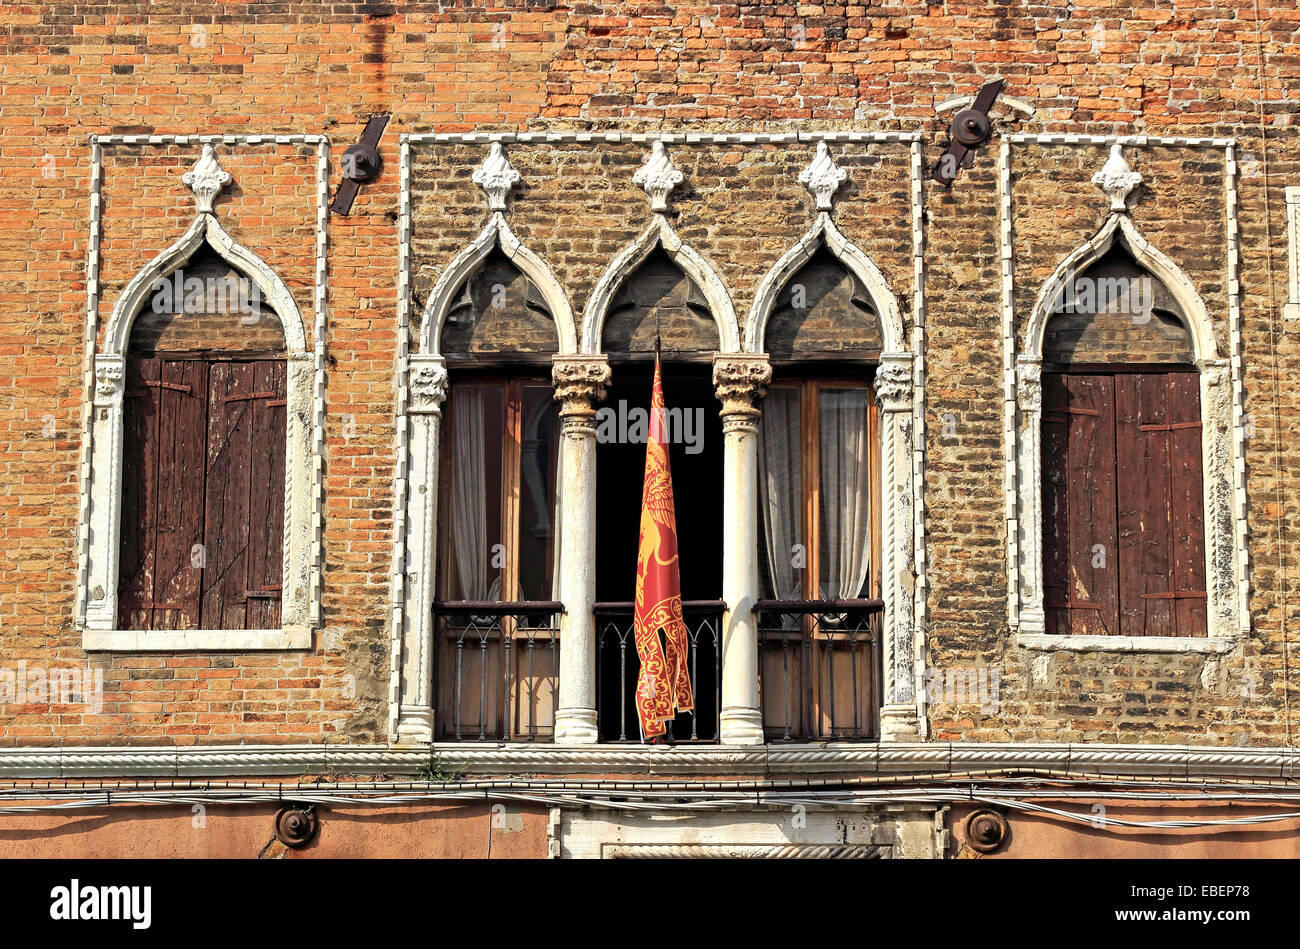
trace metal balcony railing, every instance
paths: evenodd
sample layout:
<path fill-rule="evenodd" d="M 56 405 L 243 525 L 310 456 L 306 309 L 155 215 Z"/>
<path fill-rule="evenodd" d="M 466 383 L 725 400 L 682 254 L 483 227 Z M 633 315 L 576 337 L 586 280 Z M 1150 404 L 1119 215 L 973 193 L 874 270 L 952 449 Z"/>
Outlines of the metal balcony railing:
<path fill-rule="evenodd" d="M 877 599 L 843 599 L 839 600 L 759 600 L 755 607 L 759 649 L 760 704 L 768 741 L 869 740 L 877 738 L 881 672 L 881 636 L 884 602 Z"/>
<path fill-rule="evenodd" d="M 632 602 L 596 602 L 594 606 L 597 634 L 597 692 L 598 724 L 601 742 L 640 742 L 641 738 L 635 702 L 635 692 L 640 665 L 635 643 Z M 696 707 L 694 711 L 679 714 L 669 733 L 676 742 L 717 742 L 719 733 L 721 674 L 720 630 L 725 604 L 722 600 L 685 600 L 682 606 L 689 639 L 689 667 Z"/>
<path fill-rule="evenodd" d="M 434 608 L 438 642 L 435 676 L 438 687 L 438 717 L 440 738 L 454 740 L 546 741 L 553 739 L 559 664 L 558 615 L 564 611 L 561 603 L 552 601 L 438 601 Z"/>

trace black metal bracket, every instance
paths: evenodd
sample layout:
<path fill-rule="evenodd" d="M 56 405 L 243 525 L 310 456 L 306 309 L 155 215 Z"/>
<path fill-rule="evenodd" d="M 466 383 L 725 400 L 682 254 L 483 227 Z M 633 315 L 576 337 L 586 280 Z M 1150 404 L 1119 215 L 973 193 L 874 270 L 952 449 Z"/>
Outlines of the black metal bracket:
<path fill-rule="evenodd" d="M 932 179 L 948 188 L 955 180 L 960 168 L 970 152 L 987 142 L 992 133 L 992 123 L 988 114 L 1005 85 L 1005 80 L 999 78 L 989 82 L 981 87 L 970 107 L 959 112 L 954 117 L 951 128 L 951 140 L 947 149 L 933 169 Z"/>
<path fill-rule="evenodd" d="M 382 159 L 377 146 L 390 117 L 385 114 L 376 114 L 369 119 L 358 142 L 345 151 L 341 162 L 343 179 L 336 192 L 331 205 L 331 211 L 344 216 L 348 215 L 361 184 L 377 176 L 382 166 Z"/>

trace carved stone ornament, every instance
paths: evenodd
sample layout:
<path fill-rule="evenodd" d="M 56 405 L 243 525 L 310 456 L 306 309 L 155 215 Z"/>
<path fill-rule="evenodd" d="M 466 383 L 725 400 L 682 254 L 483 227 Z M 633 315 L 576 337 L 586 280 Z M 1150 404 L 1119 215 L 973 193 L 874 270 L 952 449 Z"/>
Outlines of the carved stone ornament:
<path fill-rule="evenodd" d="M 683 175 L 672 163 L 666 152 L 663 141 L 655 141 L 652 147 L 652 151 L 646 162 L 633 176 L 633 182 L 643 188 L 652 200 L 652 212 L 666 212 L 668 208 L 668 197 L 675 186 L 683 181 Z"/>
<path fill-rule="evenodd" d="M 561 414 L 582 414 L 594 412 L 593 405 L 605 397 L 605 388 L 612 376 L 608 362 L 604 356 L 569 356 L 555 359 L 553 366 L 554 398 L 562 404 Z"/>
<path fill-rule="evenodd" d="M 756 413 L 755 403 L 765 395 L 772 378 L 772 368 L 766 355 L 721 355 L 714 358 L 713 381 L 717 396 L 723 404 L 719 414 L 724 416 Z"/>
<path fill-rule="evenodd" d="M 832 209 L 832 200 L 835 193 L 843 182 L 847 179 L 847 172 L 836 165 L 830 155 L 825 141 L 818 141 L 816 154 L 811 164 L 799 174 L 798 179 L 816 199 L 818 211 L 828 211 Z"/>
<path fill-rule="evenodd" d="M 1142 181 L 1141 173 L 1133 171 L 1123 156 L 1121 146 L 1116 143 L 1111 146 L 1109 157 L 1101 170 L 1092 177 L 1091 182 L 1109 196 L 1111 203 L 1110 210 L 1121 212 L 1127 210 L 1127 200 L 1130 194 Z"/>
<path fill-rule="evenodd" d="M 480 168 L 473 173 L 472 181 L 481 187 L 488 196 L 490 211 L 504 211 L 506 207 L 506 197 L 511 188 L 520 181 L 521 177 L 508 161 L 500 142 L 492 142 L 489 154 Z"/>
<path fill-rule="evenodd" d="M 440 363 L 427 362 L 413 365 L 410 372 L 410 411 L 418 413 L 439 413 L 447 393 L 448 377 L 445 366 Z"/>
<path fill-rule="evenodd" d="M 902 409 L 911 407 L 913 392 L 912 368 L 909 362 L 882 362 L 876 373 L 875 385 L 878 402 L 883 409 Z"/>
<path fill-rule="evenodd" d="M 205 143 L 199 159 L 191 170 L 182 176 L 183 183 L 190 187 L 196 198 L 198 213 L 213 213 L 213 202 L 218 193 L 232 180 L 232 176 L 220 167 L 213 146 Z"/>
<path fill-rule="evenodd" d="M 108 401 L 114 398 L 123 388 L 124 368 L 120 361 L 102 363 L 96 366 L 95 374 L 96 380 L 96 394 L 100 400 Z"/>
<path fill-rule="evenodd" d="M 1042 389 L 1041 380 L 1041 363 L 1021 363 L 1018 368 L 1017 378 L 1018 382 L 1018 403 L 1022 411 L 1032 411 L 1036 412 L 1041 410 Z"/>

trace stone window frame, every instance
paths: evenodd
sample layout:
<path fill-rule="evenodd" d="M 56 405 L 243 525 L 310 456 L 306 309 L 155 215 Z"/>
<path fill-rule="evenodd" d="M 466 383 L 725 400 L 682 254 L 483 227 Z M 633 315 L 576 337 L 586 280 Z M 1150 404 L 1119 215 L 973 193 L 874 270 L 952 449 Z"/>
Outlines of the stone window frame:
<path fill-rule="evenodd" d="M 1005 333 L 1009 333 L 1007 360 L 1009 482 L 1008 493 L 1009 618 L 1016 644 L 1030 649 L 1087 651 L 1231 653 L 1249 631 L 1244 486 L 1244 461 L 1239 352 L 1235 347 L 1228 359 L 1220 356 L 1209 310 L 1182 269 L 1141 235 L 1129 214 L 1129 195 L 1142 179 L 1123 159 L 1124 140 L 1073 138 L 1071 144 L 1111 144 L 1110 159 L 1092 180 L 1110 199 L 1110 214 L 1095 234 L 1065 257 L 1040 289 L 1022 335 L 1017 339 L 1011 307 L 1010 262 L 1010 148 L 1004 143 L 1001 171 Z M 1194 360 L 1200 376 L 1208 630 L 1205 637 L 1047 634 L 1043 601 L 1043 521 L 1041 475 L 1041 377 L 1044 336 L 1059 290 L 1106 254 L 1118 240 L 1135 261 L 1163 283 L 1178 304 L 1192 343 Z M 1239 318 L 1235 273 L 1235 177 L 1228 175 L 1230 317 L 1236 338 Z M 1196 146 L 1226 145 L 1228 167 L 1233 167 L 1230 141 L 1195 140 Z M 1188 140 L 1144 140 L 1130 144 L 1187 144 Z M 1050 136 L 1043 138 L 1050 144 L 1062 143 Z M 1012 141 L 1037 140 L 1022 136 Z"/>
<path fill-rule="evenodd" d="M 392 679 L 390 683 L 389 735 L 394 742 L 431 743 L 435 735 L 433 681 L 435 623 L 433 613 L 437 568 L 437 517 L 442 408 L 450 384 L 440 334 L 460 289 L 498 248 L 540 293 L 558 331 L 557 360 L 577 354 L 578 346 L 573 310 L 564 291 L 545 262 L 520 242 L 507 221 L 507 194 L 521 180 L 499 142 L 491 142 L 487 157 L 471 178 L 487 195 L 489 219 L 477 236 L 454 257 L 435 282 L 423 309 L 416 352 L 406 352 L 409 329 L 410 193 L 410 141 L 405 137 L 401 143 L 402 219 L 399 306 L 398 470 L 394 482 L 394 547 L 391 580 L 392 614 Z M 561 616 L 560 643 L 563 652 L 568 618 Z"/>
<path fill-rule="evenodd" d="M 99 136 L 92 142 L 92 237 L 88 263 L 90 286 L 87 320 L 87 404 L 84 420 L 77 622 L 86 651 L 233 651 L 309 649 L 320 620 L 321 461 L 324 447 L 323 414 L 328 140 L 320 135 L 253 136 Z M 183 266 L 205 246 L 254 283 L 282 324 L 285 342 L 287 410 L 281 620 L 279 629 L 126 630 L 118 628 L 118 577 L 121 541 L 125 363 L 132 326 L 157 282 Z M 221 168 L 214 148 L 219 145 L 295 144 L 315 145 L 316 220 L 314 310 L 314 349 L 309 349 L 302 314 L 287 285 L 260 256 L 239 244 L 218 221 L 212 201 L 232 177 Z M 130 279 L 117 300 L 105 329 L 102 349 L 95 351 L 103 146 L 112 145 L 202 145 L 198 163 L 182 177 L 196 200 L 196 216 L 182 237 L 153 258 Z"/>
<path fill-rule="evenodd" d="M 882 712 L 881 741 L 906 742 L 927 736 L 923 690 L 918 688 L 924 646 L 925 570 L 923 483 L 925 425 L 921 395 L 924 372 L 923 154 L 921 132 L 824 131 L 779 133 L 632 133 L 617 131 L 406 133 L 400 137 L 400 208 L 398 218 L 398 374 L 390 696 L 389 739 L 401 745 L 433 743 L 431 604 L 435 500 L 422 497 L 437 474 L 438 421 L 447 386 L 446 364 L 433 339 L 458 287 L 496 245 L 485 232 L 455 257 L 426 303 L 417 352 L 410 353 L 412 238 L 412 147 L 437 143 L 489 146 L 489 155 L 472 179 L 487 195 L 498 242 L 513 239 L 505 219 L 507 194 L 520 177 L 504 158 L 502 147 L 514 142 L 644 144 L 653 150 L 633 179 L 651 198 L 651 219 L 641 233 L 612 260 L 593 291 L 572 349 L 564 329 L 574 325 L 566 296 L 545 264 L 525 249 L 500 245 L 517 265 L 532 264 L 530 278 L 547 299 L 560 331 L 560 347 L 553 359 L 554 394 L 561 407 L 563 517 L 560 540 L 561 654 L 554 744 L 532 752 L 545 757 L 598 741 L 594 688 L 594 491 L 585 490 L 595 466 L 595 409 L 610 378 L 609 359 L 599 351 L 604 312 L 626 276 L 660 246 L 702 291 L 719 326 L 719 348 L 714 357 L 714 385 L 723 407 L 725 485 L 723 598 L 735 607 L 724 619 L 720 748 L 765 745 L 757 694 L 757 660 L 752 608 L 757 589 L 756 517 L 744 515 L 745 499 L 755 498 L 757 407 L 772 376 L 767 354 L 747 351 L 730 294 L 717 271 L 673 230 L 668 217 L 668 195 L 683 178 L 667 156 L 667 145 L 749 145 L 803 143 L 819 146 L 842 142 L 904 145 L 909 149 L 913 277 L 911 343 L 882 365 L 877 377 L 878 393 L 905 406 L 890 454 L 900 460 L 899 501 L 906 515 L 897 519 L 899 574 L 908 578 L 893 615 L 903 618 L 890 642 L 897 703 Z M 818 190 L 826 183 L 810 169 L 800 180 L 823 202 Z M 904 340 L 900 317 L 895 336 Z"/>
<path fill-rule="evenodd" d="M 864 285 L 878 309 L 882 335 L 882 347 L 876 372 L 876 395 L 880 408 L 880 478 L 879 495 L 882 597 L 885 603 L 882 625 L 883 692 L 880 713 L 880 741 L 914 740 L 922 735 L 925 712 L 917 686 L 924 654 L 923 633 L 917 619 L 916 601 L 924 587 L 924 561 L 916 556 L 918 546 L 915 514 L 923 510 L 922 485 L 917 473 L 921 462 L 916 435 L 916 418 L 924 401 L 920 360 L 914 351 L 918 338 L 908 339 L 899 302 L 875 261 L 840 231 L 833 220 L 833 196 L 848 175 L 834 164 L 825 141 L 820 141 L 813 160 L 800 179 L 816 199 L 815 220 L 807 232 L 783 254 L 761 280 L 744 326 L 745 352 L 766 357 L 765 334 L 768 321 L 788 281 L 824 247 Z M 913 187 L 913 213 L 920 216 L 919 188 Z M 921 263 L 917 260 L 915 278 L 924 279 Z M 919 238 L 919 223 L 914 222 L 914 238 Z M 917 240 L 913 258 L 919 258 L 920 246 Z M 915 305 L 922 304 L 918 287 Z"/>
<path fill-rule="evenodd" d="M 1284 319 L 1300 319 L 1300 186 L 1289 186 L 1284 189 L 1287 220 L 1286 228 L 1287 240 L 1287 301 L 1284 305 L 1283 312 Z"/>

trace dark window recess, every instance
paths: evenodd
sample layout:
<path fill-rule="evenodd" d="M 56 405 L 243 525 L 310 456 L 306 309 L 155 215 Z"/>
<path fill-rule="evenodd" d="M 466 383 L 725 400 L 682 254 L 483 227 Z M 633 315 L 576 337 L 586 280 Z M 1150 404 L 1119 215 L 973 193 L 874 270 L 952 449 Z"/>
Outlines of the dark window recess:
<path fill-rule="evenodd" d="M 1043 374 L 1043 454 L 1044 592 L 1047 632 L 1055 634 L 1205 636 L 1207 631 L 1199 377 L 1195 372 L 1116 373 L 1104 374 Z"/>
<path fill-rule="evenodd" d="M 280 626 L 286 431 L 286 368 L 283 360 L 213 362 L 132 357 L 127 359 L 118 622 L 123 629 L 266 629 Z"/>

